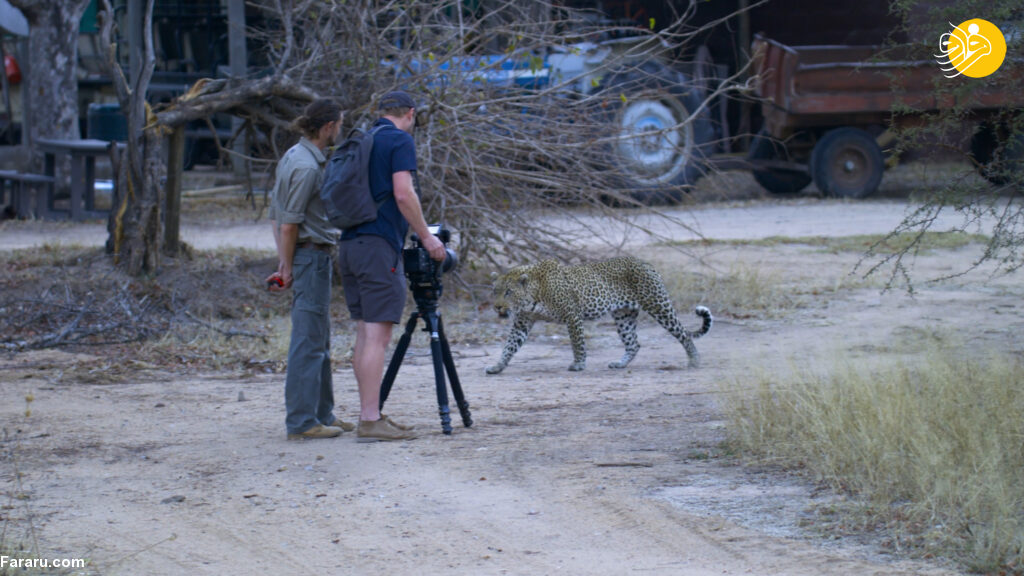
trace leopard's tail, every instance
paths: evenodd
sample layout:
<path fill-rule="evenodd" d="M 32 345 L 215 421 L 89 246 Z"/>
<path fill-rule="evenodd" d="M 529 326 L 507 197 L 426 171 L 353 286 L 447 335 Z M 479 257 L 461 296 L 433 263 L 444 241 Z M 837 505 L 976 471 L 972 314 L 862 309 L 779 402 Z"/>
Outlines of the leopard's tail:
<path fill-rule="evenodd" d="M 709 332 L 713 323 L 713 318 L 709 309 L 704 306 L 697 306 L 695 309 L 695 314 L 701 317 L 703 321 L 700 329 L 690 333 L 690 337 L 694 339 L 698 338 Z"/>

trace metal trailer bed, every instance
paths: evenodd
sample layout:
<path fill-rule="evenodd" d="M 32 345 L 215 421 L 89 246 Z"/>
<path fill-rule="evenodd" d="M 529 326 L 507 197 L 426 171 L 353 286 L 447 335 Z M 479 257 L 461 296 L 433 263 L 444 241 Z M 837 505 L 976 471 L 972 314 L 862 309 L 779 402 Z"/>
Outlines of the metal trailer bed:
<path fill-rule="evenodd" d="M 946 78 L 934 59 L 928 59 L 921 47 L 901 46 L 789 46 L 758 35 L 753 42 L 753 60 L 757 78 L 756 91 L 761 100 L 765 126 L 752 142 L 748 156 L 757 181 L 772 193 L 794 193 L 813 181 L 826 196 L 863 197 L 877 190 L 885 165 L 882 148 L 892 141 L 892 126 L 922 121 L 921 113 L 959 106 L 970 110 L 970 121 L 984 126 L 976 134 L 971 148 L 978 163 L 985 164 L 1000 145 L 1024 161 L 1024 142 L 999 141 L 998 127 L 985 125 L 1004 109 L 1024 109 L 1023 65 L 1008 58 L 996 75 L 981 80 L 967 77 Z"/>

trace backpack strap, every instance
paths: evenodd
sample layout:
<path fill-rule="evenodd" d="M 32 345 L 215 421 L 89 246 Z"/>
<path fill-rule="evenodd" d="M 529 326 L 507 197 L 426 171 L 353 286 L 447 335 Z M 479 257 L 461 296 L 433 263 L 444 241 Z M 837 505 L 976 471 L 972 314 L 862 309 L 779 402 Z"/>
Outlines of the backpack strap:
<path fill-rule="evenodd" d="M 367 166 L 367 174 L 369 171 L 369 162 L 371 157 L 374 144 L 374 137 L 385 125 L 382 124 L 371 128 L 366 134 L 369 141 L 368 149 L 366 150 Z M 371 192 L 371 196 L 376 205 L 378 211 L 383 205 L 393 194 L 393 190 L 380 199 L 377 199 Z"/>

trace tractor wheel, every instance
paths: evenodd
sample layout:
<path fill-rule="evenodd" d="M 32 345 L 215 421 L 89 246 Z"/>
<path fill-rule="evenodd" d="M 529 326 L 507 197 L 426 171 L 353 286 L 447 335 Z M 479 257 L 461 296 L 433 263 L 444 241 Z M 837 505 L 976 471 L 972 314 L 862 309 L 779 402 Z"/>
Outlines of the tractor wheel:
<path fill-rule="evenodd" d="M 764 189 L 773 194 L 794 194 L 800 192 L 813 180 L 810 173 L 772 168 L 754 169 L 752 173 L 754 178 Z M 763 131 L 752 140 L 747 158 L 751 160 L 791 160 L 789 153 L 784 144 L 772 138 Z"/>
<path fill-rule="evenodd" d="M 824 195 L 833 197 L 854 198 L 863 198 L 876 191 L 880 183 L 885 166 L 881 150 L 874 138 L 867 132 L 858 128 L 844 127 L 827 132 L 818 142 L 813 149 L 811 160 L 811 173 L 814 182 Z"/>
<path fill-rule="evenodd" d="M 704 173 L 704 159 L 712 153 L 714 131 L 707 109 L 690 118 L 701 106 L 703 94 L 686 75 L 650 62 L 634 70 L 610 74 L 605 80 L 599 92 L 609 134 L 608 143 L 599 150 L 599 163 L 612 171 L 614 184 L 624 195 L 644 204 L 676 203 L 682 200 L 684 190 L 695 183 Z"/>

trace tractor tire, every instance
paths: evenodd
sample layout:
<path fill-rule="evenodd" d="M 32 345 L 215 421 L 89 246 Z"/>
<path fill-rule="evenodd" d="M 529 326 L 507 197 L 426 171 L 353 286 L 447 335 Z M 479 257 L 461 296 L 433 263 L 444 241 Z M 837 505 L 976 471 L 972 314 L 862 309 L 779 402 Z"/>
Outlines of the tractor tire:
<path fill-rule="evenodd" d="M 885 166 L 882 152 L 874 137 L 862 129 L 850 127 L 845 127 L 831 130 L 823 136 L 814 147 L 811 158 L 811 174 L 814 182 L 825 196 L 848 198 L 863 198 L 875 192 L 880 184 Z"/>
<path fill-rule="evenodd" d="M 620 189 L 622 195 L 644 205 L 679 203 L 685 190 L 703 176 L 705 160 L 713 151 L 715 132 L 706 107 L 690 120 L 691 115 L 701 107 L 704 92 L 696 87 L 688 76 L 651 61 L 631 70 L 611 73 L 602 83 L 598 93 L 607 130 L 605 140 L 611 142 L 600 147 L 597 163 L 612 174 L 613 186 Z"/>
<path fill-rule="evenodd" d="M 810 173 L 768 168 L 752 170 L 753 178 L 769 193 L 780 195 L 798 193 L 811 183 L 812 179 Z M 753 138 L 747 157 L 751 160 L 791 160 L 790 155 L 784 144 L 770 137 L 766 132 L 762 131 Z"/>

